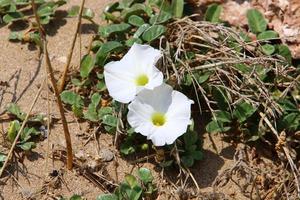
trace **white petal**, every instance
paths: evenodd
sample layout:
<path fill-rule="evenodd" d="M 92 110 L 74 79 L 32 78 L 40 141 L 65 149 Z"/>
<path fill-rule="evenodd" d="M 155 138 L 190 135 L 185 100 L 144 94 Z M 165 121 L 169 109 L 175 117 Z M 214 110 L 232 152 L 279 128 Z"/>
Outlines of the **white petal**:
<path fill-rule="evenodd" d="M 104 76 L 106 85 L 110 95 L 111 96 L 116 100 L 123 103 L 127 103 L 134 99 L 136 94 L 136 90 L 137 88 L 134 80 L 135 76 L 133 72 L 129 72 L 133 69 L 125 65 L 128 64 L 120 61 L 116 61 L 118 62 L 111 62 L 105 65 L 104 70 Z"/>
<path fill-rule="evenodd" d="M 136 67 L 140 69 L 145 72 L 146 69 L 151 67 L 156 64 L 156 63 L 161 56 L 162 56 L 161 51 L 158 50 L 148 45 L 143 45 L 135 43 L 134 43 L 130 49 L 127 53 L 123 58 L 125 60 L 129 62 L 129 61 L 135 63 Z"/>
<path fill-rule="evenodd" d="M 182 93 L 177 91 L 173 91 L 171 95 L 172 97 L 171 96 L 172 101 L 168 108 L 168 110 L 166 114 L 166 124 L 161 127 L 158 128 L 155 133 L 152 134 L 149 139 L 151 139 L 155 146 L 162 146 L 166 144 L 172 144 L 177 138 L 185 133 L 188 127 L 188 126 L 191 122 L 190 117 L 191 119 L 191 105 L 193 101 L 189 99 L 183 94 Z"/>
<path fill-rule="evenodd" d="M 151 122 L 151 117 L 153 113 L 154 112 L 152 107 L 139 101 L 135 99 L 135 100 L 128 105 L 128 111 L 129 109 L 127 116 L 128 123 L 133 127 L 136 132 L 140 133 L 145 136 L 150 136 L 153 132 L 155 128 L 154 126 Z"/>
<path fill-rule="evenodd" d="M 185 133 L 190 122 L 190 120 L 178 120 L 168 119 L 171 120 L 167 122 L 164 126 L 160 127 L 148 138 L 152 140 L 152 141 L 155 146 L 162 146 L 166 144 L 170 144 L 174 143 L 176 139 Z"/>
<path fill-rule="evenodd" d="M 191 104 L 195 103 L 194 102 L 186 97 L 183 93 L 177 91 L 173 91 L 172 94 L 172 102 L 168 109 L 167 113 L 166 114 L 168 119 L 177 120 L 189 120 L 191 117 Z"/>
<path fill-rule="evenodd" d="M 163 73 L 160 71 L 154 66 L 152 67 L 148 70 L 147 70 L 148 72 L 146 73 L 149 78 L 149 80 L 148 84 L 147 84 L 143 87 L 151 90 L 158 86 L 160 86 L 163 82 Z"/>
<path fill-rule="evenodd" d="M 168 110 L 172 100 L 172 91 L 173 91 L 172 87 L 168 85 L 163 83 L 163 84 L 157 87 L 156 87 L 152 90 L 145 89 L 140 92 L 137 96 L 136 99 L 144 104 L 149 105 L 153 108 L 154 111 L 159 112 L 165 113 Z"/>

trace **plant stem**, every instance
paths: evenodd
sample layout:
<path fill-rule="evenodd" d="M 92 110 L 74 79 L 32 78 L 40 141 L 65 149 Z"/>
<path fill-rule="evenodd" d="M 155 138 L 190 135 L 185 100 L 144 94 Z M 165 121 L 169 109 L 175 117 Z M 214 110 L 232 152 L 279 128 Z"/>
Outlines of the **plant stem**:
<path fill-rule="evenodd" d="M 67 167 L 70 171 L 71 170 L 73 165 L 73 161 L 72 146 L 70 134 L 68 127 L 67 122 L 62 104 L 61 97 L 60 99 L 60 94 L 57 87 L 55 78 L 53 72 L 53 70 L 49 56 L 47 48 L 47 41 L 46 36 L 43 31 L 36 9 L 34 0 L 31 0 L 32 4 L 33 11 L 35 15 L 36 19 L 39 29 L 39 31 L 42 43 L 43 43 L 42 47 L 45 55 L 45 60 L 46 64 L 45 66 L 54 92 L 61 117 L 61 121 L 62 121 L 65 138 L 67 151 Z"/>
<path fill-rule="evenodd" d="M 74 49 L 76 40 L 77 38 L 78 32 L 81 26 L 81 22 L 83 10 L 84 8 L 85 0 L 82 0 L 80 10 L 78 17 L 78 20 L 76 30 L 73 36 L 71 48 L 70 47 L 69 53 L 67 57 L 67 61 L 65 66 L 64 69 L 63 73 L 58 83 L 58 92 L 61 93 L 63 91 L 67 75 L 67 74 L 71 61 Z"/>

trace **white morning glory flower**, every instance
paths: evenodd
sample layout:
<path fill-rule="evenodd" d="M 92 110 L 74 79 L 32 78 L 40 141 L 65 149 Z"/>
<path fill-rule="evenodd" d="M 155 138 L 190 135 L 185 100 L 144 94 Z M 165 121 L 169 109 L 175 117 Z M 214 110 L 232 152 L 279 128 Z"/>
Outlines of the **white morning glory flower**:
<path fill-rule="evenodd" d="M 180 136 L 185 133 L 189 124 L 191 124 L 191 105 L 193 101 L 189 99 L 183 94 L 180 92 L 173 90 L 172 87 L 166 84 L 163 84 L 151 90 L 146 89 L 137 94 L 136 98 L 130 103 L 128 107 L 129 111 L 127 117 L 129 124 L 133 127 L 135 131 L 147 137 L 147 139 L 151 139 L 155 146 L 162 146 L 166 144 L 172 144 Z"/>
<path fill-rule="evenodd" d="M 110 62 L 104 66 L 104 76 L 106 84 L 108 90 L 110 95 L 116 100 L 123 103 L 128 103 L 133 100 L 140 91 L 144 89 L 152 89 L 162 84 L 163 80 L 163 74 L 154 66 L 158 60 L 162 55 L 161 52 L 148 45 L 141 45 L 135 43 L 130 49 L 127 53 L 120 61 L 116 61 Z"/>

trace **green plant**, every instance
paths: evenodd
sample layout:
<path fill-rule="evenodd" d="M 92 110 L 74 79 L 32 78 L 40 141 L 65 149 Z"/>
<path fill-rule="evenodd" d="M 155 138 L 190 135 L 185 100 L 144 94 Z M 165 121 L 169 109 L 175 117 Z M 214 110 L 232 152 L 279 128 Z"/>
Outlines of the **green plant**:
<path fill-rule="evenodd" d="M 69 199 L 70 200 L 83 200 L 82 196 L 77 194 L 72 195 Z M 68 198 L 63 197 L 58 200 L 67 200 Z"/>
<path fill-rule="evenodd" d="M 183 150 L 181 154 L 180 152 L 180 158 L 185 167 L 191 167 L 193 166 L 195 161 L 203 159 L 202 144 L 199 138 L 199 137 L 198 133 L 194 131 L 194 128 L 192 124 L 189 128 L 189 130 L 183 136 L 184 145 L 183 146 Z"/>
<path fill-rule="evenodd" d="M 25 151 L 28 151 L 36 147 L 36 144 L 33 139 L 41 135 L 41 132 L 37 130 L 35 126 L 38 125 L 42 126 L 41 125 L 45 123 L 44 118 L 44 116 L 40 115 L 35 115 L 30 117 L 27 124 L 21 133 L 18 141 L 17 142 L 16 146 Z M 7 133 L 7 138 L 10 142 L 14 141 L 17 135 L 20 130 L 22 123 L 25 117 L 26 113 L 22 112 L 19 106 L 15 104 L 9 104 L 7 108 L 7 110 L 8 114 L 12 115 L 17 118 L 9 123 L 9 125 Z"/>
<path fill-rule="evenodd" d="M 146 168 L 140 168 L 137 172 L 137 177 L 134 176 L 128 173 L 125 177 L 125 181 L 120 184 L 120 185 L 113 194 L 109 194 L 99 195 L 96 200 L 138 200 L 143 198 L 141 197 L 150 197 L 155 194 L 157 190 L 156 186 L 153 183 L 154 178 L 150 170 Z"/>
<path fill-rule="evenodd" d="M 251 9 L 247 11 L 247 16 L 249 28 L 251 32 L 257 35 L 257 39 L 261 42 L 261 46 L 260 48 L 262 52 L 266 55 L 271 55 L 275 54 L 279 55 L 283 57 L 290 63 L 291 63 L 291 55 L 290 51 L 287 46 L 282 44 L 278 45 L 276 45 L 272 44 L 272 41 L 280 39 L 279 38 L 278 33 L 272 30 L 267 30 L 267 21 L 261 12 L 255 9 Z"/>
<path fill-rule="evenodd" d="M 25 31 L 11 32 L 9 38 L 10 40 L 14 40 L 26 42 L 32 42 L 38 44 L 36 45 L 41 45 L 40 37 L 38 31 L 37 27 L 35 26 L 34 15 L 28 11 L 32 10 L 31 0 L 15 0 L 17 1 L 9 0 L 0 0 L 0 23 L 7 23 L 5 24 L 13 23 L 17 21 L 22 21 L 27 23 L 31 28 Z M 55 0 L 51 1 L 41 0 L 35 0 L 37 7 L 37 13 L 40 19 L 41 24 L 45 25 L 49 23 L 54 17 L 55 12 L 58 8 L 66 3 L 66 0 Z"/>
<path fill-rule="evenodd" d="M 6 159 L 6 155 L 2 153 L 0 153 L 0 170 L 3 165 Z"/>

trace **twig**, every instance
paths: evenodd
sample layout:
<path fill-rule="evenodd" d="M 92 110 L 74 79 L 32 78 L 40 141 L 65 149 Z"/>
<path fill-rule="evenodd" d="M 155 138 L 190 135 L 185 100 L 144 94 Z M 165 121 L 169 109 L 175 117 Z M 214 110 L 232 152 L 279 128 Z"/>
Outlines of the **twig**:
<path fill-rule="evenodd" d="M 81 26 L 81 20 L 84 7 L 85 1 L 86 0 L 82 0 L 80 10 L 78 17 L 78 20 L 76 30 L 73 36 L 71 48 L 70 47 L 69 53 L 67 58 L 67 62 L 64 68 L 63 74 L 58 83 L 58 92 L 61 93 L 63 91 L 67 74 L 71 61 L 75 45 L 75 44 L 77 37 L 78 32 Z"/>
<path fill-rule="evenodd" d="M 70 171 L 72 169 L 73 161 L 72 148 L 71 139 L 68 127 L 67 122 L 61 100 L 59 91 L 58 90 L 53 72 L 53 69 L 50 60 L 47 48 L 47 42 L 46 37 L 43 33 L 41 24 L 36 9 L 34 0 L 31 0 L 32 4 L 33 11 L 35 15 L 36 19 L 39 29 L 40 36 L 42 40 L 43 46 L 43 51 L 45 55 L 45 60 L 46 64 L 45 66 L 52 85 L 53 90 L 57 101 L 57 103 L 61 117 L 66 143 L 67 153 L 67 167 Z"/>
<path fill-rule="evenodd" d="M 298 177 L 299 179 L 299 172 L 297 168 L 293 162 L 293 161 L 289 153 L 289 151 L 287 147 L 283 146 L 283 150 L 286 156 L 293 173 L 295 181 L 295 182 L 297 189 L 299 199 L 300 197 L 300 187 Z M 266 123 L 270 129 L 276 136 L 279 141 L 280 137 L 278 133 L 266 116 L 262 113 L 260 111 L 260 115 Z"/>
<path fill-rule="evenodd" d="M 20 129 L 19 130 L 17 135 L 16 136 L 12 145 L 5 161 L 1 169 L 0 174 L 0 179 L 7 165 L 9 160 L 12 155 L 14 149 L 21 134 L 22 133 L 25 126 L 30 116 L 30 114 L 39 97 L 41 92 L 43 88 L 44 80 L 40 87 L 35 97 L 25 118 Z"/>

